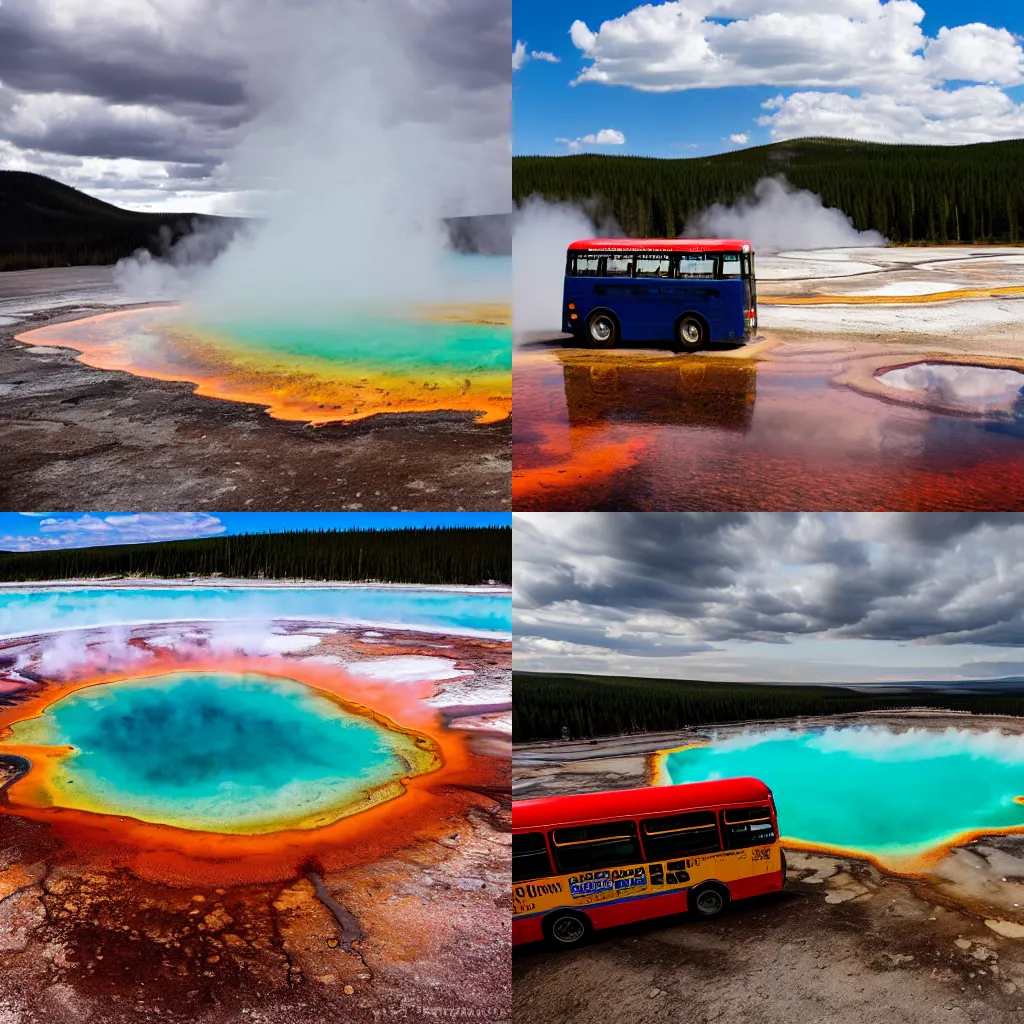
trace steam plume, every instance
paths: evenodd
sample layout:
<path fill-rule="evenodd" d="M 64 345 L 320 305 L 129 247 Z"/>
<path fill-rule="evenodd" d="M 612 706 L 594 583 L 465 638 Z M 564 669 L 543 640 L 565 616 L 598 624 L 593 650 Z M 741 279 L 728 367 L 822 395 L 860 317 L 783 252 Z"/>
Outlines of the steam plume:
<path fill-rule="evenodd" d="M 820 197 L 810 191 L 795 189 L 782 176 L 760 179 L 751 196 L 742 197 L 730 206 L 716 204 L 687 222 L 684 236 L 749 239 L 757 250 L 768 251 L 873 246 L 887 245 L 886 239 L 876 231 L 858 231 L 847 214 L 837 208 L 825 207 Z"/>
<path fill-rule="evenodd" d="M 179 293 L 193 318 L 208 322 L 241 317 L 279 319 L 336 317 L 366 303 L 507 299 L 508 282 L 493 273 L 472 272 L 478 262 L 452 255 L 443 218 L 506 212 L 510 205 L 507 117 L 508 82 L 500 78 L 465 81 L 425 53 L 424 39 L 445 33 L 445 17 L 466 16 L 464 0 L 427 4 L 414 0 L 336 4 L 328 0 L 304 0 L 288 6 L 288 18 L 262 5 L 239 5 L 240 29 L 251 35 L 248 91 L 259 110 L 223 169 L 231 184 L 266 196 L 267 217 L 240 234 L 211 263 L 191 246 L 159 264 L 142 256 L 119 266 L 118 279 L 127 286 Z"/>

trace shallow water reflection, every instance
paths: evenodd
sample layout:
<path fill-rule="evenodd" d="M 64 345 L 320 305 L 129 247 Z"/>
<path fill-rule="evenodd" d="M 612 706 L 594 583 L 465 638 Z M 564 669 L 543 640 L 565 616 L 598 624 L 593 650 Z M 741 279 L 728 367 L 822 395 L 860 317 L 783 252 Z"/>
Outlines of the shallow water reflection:
<path fill-rule="evenodd" d="M 990 411 L 1001 410 L 1012 412 L 1024 405 L 1024 374 L 1015 370 L 956 364 L 923 362 L 893 369 L 879 375 L 877 379 L 888 386 L 896 389 L 921 393 L 925 399 L 939 405 L 960 407 L 970 410 Z"/>
<path fill-rule="evenodd" d="M 513 500 L 516 510 L 907 510 L 1024 510 L 1024 433 L 1009 410 L 978 418 L 942 414 L 911 403 L 889 402 L 835 382 L 851 356 L 847 342 L 787 342 L 770 349 L 731 355 L 672 356 L 632 351 L 598 353 L 533 347 L 515 351 Z"/>

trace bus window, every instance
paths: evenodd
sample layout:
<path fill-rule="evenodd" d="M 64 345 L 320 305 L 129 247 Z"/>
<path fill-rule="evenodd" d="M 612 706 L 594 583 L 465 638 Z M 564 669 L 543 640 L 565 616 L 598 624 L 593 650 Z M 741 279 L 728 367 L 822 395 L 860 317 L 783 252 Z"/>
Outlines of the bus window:
<path fill-rule="evenodd" d="M 723 812 L 724 823 L 723 832 L 727 849 L 734 849 L 767 844 L 775 842 L 776 837 L 769 807 L 755 807 L 753 808 L 731 808 Z"/>
<path fill-rule="evenodd" d="M 512 862 L 513 882 L 523 881 L 550 876 L 552 872 L 549 858 L 543 834 L 538 832 L 514 835 L 512 841 Z"/>
<path fill-rule="evenodd" d="M 680 257 L 679 266 L 679 276 L 686 278 L 715 278 L 715 259 L 701 254 L 685 254 Z"/>
<path fill-rule="evenodd" d="M 739 253 L 725 253 L 722 258 L 722 263 L 721 276 L 725 278 L 740 276 L 742 267 Z"/>
<path fill-rule="evenodd" d="M 594 254 L 582 254 L 574 256 L 574 266 L 573 273 L 577 276 L 597 276 L 599 268 L 599 257 Z"/>
<path fill-rule="evenodd" d="M 640 257 L 636 258 L 635 277 L 650 277 L 667 278 L 671 276 L 671 261 L 667 255 L 653 255 L 649 257 Z"/>
<path fill-rule="evenodd" d="M 559 872 L 564 873 L 597 869 L 638 862 L 641 858 L 634 822 L 610 822 L 600 824 L 558 829 L 552 832 L 553 849 Z"/>
<path fill-rule="evenodd" d="M 721 847 L 715 812 L 709 810 L 643 820 L 642 827 L 643 844 L 648 860 L 659 860 L 695 854 L 719 851 Z"/>
<path fill-rule="evenodd" d="M 632 258 L 625 256 L 607 256 L 605 264 L 604 276 L 630 276 L 632 272 Z"/>
<path fill-rule="evenodd" d="M 744 254 L 742 258 L 743 266 L 743 275 L 745 278 L 749 278 L 753 277 L 753 259 L 751 254 Z"/>

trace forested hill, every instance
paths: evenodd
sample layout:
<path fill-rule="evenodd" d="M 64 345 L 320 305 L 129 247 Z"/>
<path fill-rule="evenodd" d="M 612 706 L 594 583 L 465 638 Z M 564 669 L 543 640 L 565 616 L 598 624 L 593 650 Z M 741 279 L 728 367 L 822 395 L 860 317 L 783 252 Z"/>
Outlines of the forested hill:
<path fill-rule="evenodd" d="M 860 230 L 876 229 L 894 243 L 1016 243 L 1024 238 L 1024 139 L 964 146 L 917 146 L 878 144 L 834 139 L 801 139 L 706 157 L 667 159 L 587 154 L 550 157 L 517 157 L 513 159 L 513 198 L 518 205 L 530 195 L 585 204 L 597 223 L 612 214 L 629 236 L 640 237 L 674 237 L 683 233 L 687 220 L 716 203 L 730 203 L 751 192 L 758 179 L 783 174 L 792 186 L 819 194 L 826 205 L 841 208 Z"/>
<path fill-rule="evenodd" d="M 74 265 L 108 265 L 142 248 L 159 255 L 199 224 L 232 226 L 242 223 L 236 220 L 191 214 L 154 214 L 126 210 L 97 199 L 69 186 L 37 174 L 14 171 L 0 171 L 0 271 Z"/>
<path fill-rule="evenodd" d="M 211 233 L 206 255 L 213 256 L 215 248 L 225 244 L 245 220 L 186 213 L 156 214 L 126 210 L 95 198 L 69 186 L 34 173 L 0 170 L 0 271 L 20 270 L 61 266 L 109 265 L 144 248 L 156 256 L 165 255 L 170 247 L 195 229 L 224 228 L 222 232 Z M 511 253 L 511 217 L 508 213 L 488 216 L 454 217 L 445 222 L 452 247 L 459 251 L 506 255 Z"/>
<path fill-rule="evenodd" d="M 231 578 L 283 578 L 313 580 L 370 581 L 430 584 L 454 584 L 511 583 L 511 529 L 507 527 L 442 527 L 427 529 L 304 531 L 231 536 L 168 542 L 0 554 L 0 581 L 36 581 L 136 575 L 165 578 L 220 575 Z"/>
<path fill-rule="evenodd" d="M 946 694 L 922 688 L 871 693 L 840 686 L 828 686 L 714 682 L 575 674 L 520 672 L 513 673 L 513 738 L 518 741 L 559 738 L 564 726 L 574 739 L 611 735 L 675 730 L 726 723 L 796 717 L 825 716 L 861 711 L 929 707 L 991 714 L 1024 715 L 1024 699 L 1017 685 L 1011 693 L 1000 687 L 991 694 Z"/>

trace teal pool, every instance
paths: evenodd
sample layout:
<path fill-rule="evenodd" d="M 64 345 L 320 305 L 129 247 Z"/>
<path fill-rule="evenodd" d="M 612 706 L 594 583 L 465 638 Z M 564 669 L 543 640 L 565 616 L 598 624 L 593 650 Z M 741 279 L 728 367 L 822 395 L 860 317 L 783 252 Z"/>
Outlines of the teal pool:
<path fill-rule="evenodd" d="M 134 680 L 90 686 L 57 700 L 38 717 L 14 724 L 10 741 L 16 747 L 71 748 L 66 755 L 35 765 L 55 805 L 203 831 L 253 834 L 324 825 L 401 792 L 400 780 L 428 769 L 434 756 L 414 737 L 359 714 L 301 682 L 252 673 L 182 672 Z"/>
<path fill-rule="evenodd" d="M 111 589 L 92 587 L 41 587 L 15 587 L 0 590 L 0 637 L 23 636 L 65 629 L 161 622 L 224 620 L 259 622 L 282 619 L 335 620 L 345 622 L 387 625 L 464 634 L 508 635 L 511 631 L 511 593 L 473 593 L 406 587 L 167 587 L 153 586 Z"/>
<path fill-rule="evenodd" d="M 681 783 L 748 775 L 762 779 L 774 792 L 782 836 L 805 843 L 866 853 L 886 862 L 910 862 L 937 852 L 962 833 L 1024 829 L 1024 806 L 1015 799 L 1024 796 L 1024 738 L 991 731 L 913 729 L 900 733 L 874 726 L 803 732 L 787 730 L 742 734 L 703 746 L 660 754 L 660 782 Z"/>

